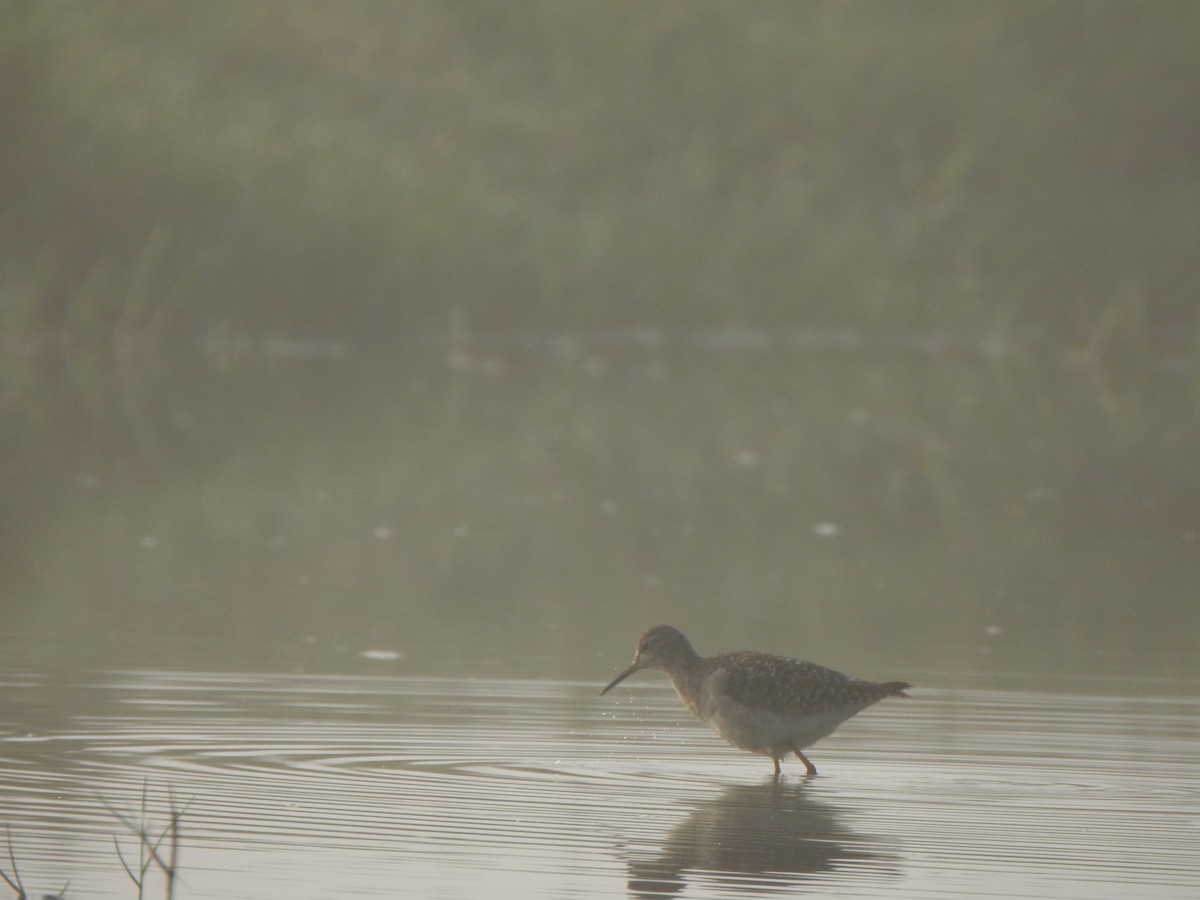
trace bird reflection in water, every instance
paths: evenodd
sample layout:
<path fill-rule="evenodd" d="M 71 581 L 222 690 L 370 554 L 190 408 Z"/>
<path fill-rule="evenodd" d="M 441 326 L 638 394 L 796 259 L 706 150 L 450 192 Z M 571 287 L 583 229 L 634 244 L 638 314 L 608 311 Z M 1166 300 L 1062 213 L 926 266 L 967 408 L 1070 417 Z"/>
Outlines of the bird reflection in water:
<path fill-rule="evenodd" d="M 772 783 L 732 786 L 715 798 L 700 802 L 688 817 L 669 833 L 657 855 L 629 856 L 629 896 L 643 898 L 677 895 L 692 881 L 715 883 L 757 892 L 794 891 L 808 883 L 811 888 L 829 888 L 830 880 L 816 877 L 841 874 L 856 881 L 896 875 L 897 857 L 874 845 L 878 843 L 839 824 L 839 815 L 833 806 L 809 797 L 803 784 Z"/>

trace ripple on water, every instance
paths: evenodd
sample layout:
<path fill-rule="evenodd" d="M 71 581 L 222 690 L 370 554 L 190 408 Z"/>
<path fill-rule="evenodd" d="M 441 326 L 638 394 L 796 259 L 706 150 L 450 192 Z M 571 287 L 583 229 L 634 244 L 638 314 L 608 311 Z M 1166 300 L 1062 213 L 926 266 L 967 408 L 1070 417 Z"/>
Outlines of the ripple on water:
<path fill-rule="evenodd" d="M 120 828 L 98 797 L 135 814 L 143 786 L 149 784 L 151 818 L 165 821 L 168 786 L 178 804 L 185 802 L 183 897 L 393 895 L 398 883 L 415 895 L 632 896 L 740 896 L 749 891 L 790 893 L 803 888 L 857 896 L 1193 896 L 1200 874 L 1196 701 L 1190 699 L 1090 697 L 1014 692 L 921 690 L 911 703 L 885 705 L 853 721 L 812 753 L 823 775 L 772 782 L 769 761 L 732 750 L 689 718 L 661 685 L 638 688 L 628 703 L 600 703 L 594 685 L 557 682 L 266 676 L 127 671 L 103 676 L 34 728 L 0 736 L 0 787 L 26 884 L 55 890 L 68 875 L 82 896 L 130 896 L 110 843 Z M 0 684 L 0 697 L 37 690 L 36 678 Z"/>

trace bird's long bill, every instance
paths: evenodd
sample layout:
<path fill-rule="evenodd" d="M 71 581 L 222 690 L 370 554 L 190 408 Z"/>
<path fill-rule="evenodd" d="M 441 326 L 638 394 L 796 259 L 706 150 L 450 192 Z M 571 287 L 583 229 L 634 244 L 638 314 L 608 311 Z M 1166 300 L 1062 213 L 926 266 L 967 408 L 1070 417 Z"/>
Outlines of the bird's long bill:
<path fill-rule="evenodd" d="M 635 662 L 610 682 L 600 693 L 603 695 L 629 676 L 639 670 L 640 666 Z"/>

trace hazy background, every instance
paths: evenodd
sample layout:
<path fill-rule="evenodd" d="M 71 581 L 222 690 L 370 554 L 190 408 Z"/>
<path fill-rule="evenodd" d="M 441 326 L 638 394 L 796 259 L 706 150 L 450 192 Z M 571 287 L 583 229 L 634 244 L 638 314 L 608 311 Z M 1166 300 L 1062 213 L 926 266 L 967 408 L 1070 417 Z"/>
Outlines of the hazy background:
<path fill-rule="evenodd" d="M 1200 6 L 1193 2 L 522 2 L 35 2 L 0 5 L 0 620 L 8 663 L 36 670 L 84 667 L 502 674 L 609 679 L 646 625 L 672 620 L 707 651 L 747 645 L 810 657 L 870 676 L 956 682 L 981 671 L 1009 675 L 1195 675 L 1200 634 L 1200 407 L 1196 366 L 1200 345 Z"/>

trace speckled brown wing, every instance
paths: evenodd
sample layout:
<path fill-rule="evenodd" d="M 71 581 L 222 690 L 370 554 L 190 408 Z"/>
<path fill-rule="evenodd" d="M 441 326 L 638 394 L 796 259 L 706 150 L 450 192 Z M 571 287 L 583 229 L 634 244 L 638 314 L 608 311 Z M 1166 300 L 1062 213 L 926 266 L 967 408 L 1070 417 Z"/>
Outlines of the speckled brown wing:
<path fill-rule="evenodd" d="M 726 676 L 724 684 L 730 698 L 739 704 L 767 710 L 780 714 L 809 714 L 831 709 L 862 708 L 889 696 L 901 696 L 910 685 L 902 682 L 876 683 L 858 680 L 818 664 L 786 657 L 749 651 L 738 651 L 719 655 L 710 660 L 712 669 L 723 669 Z"/>

